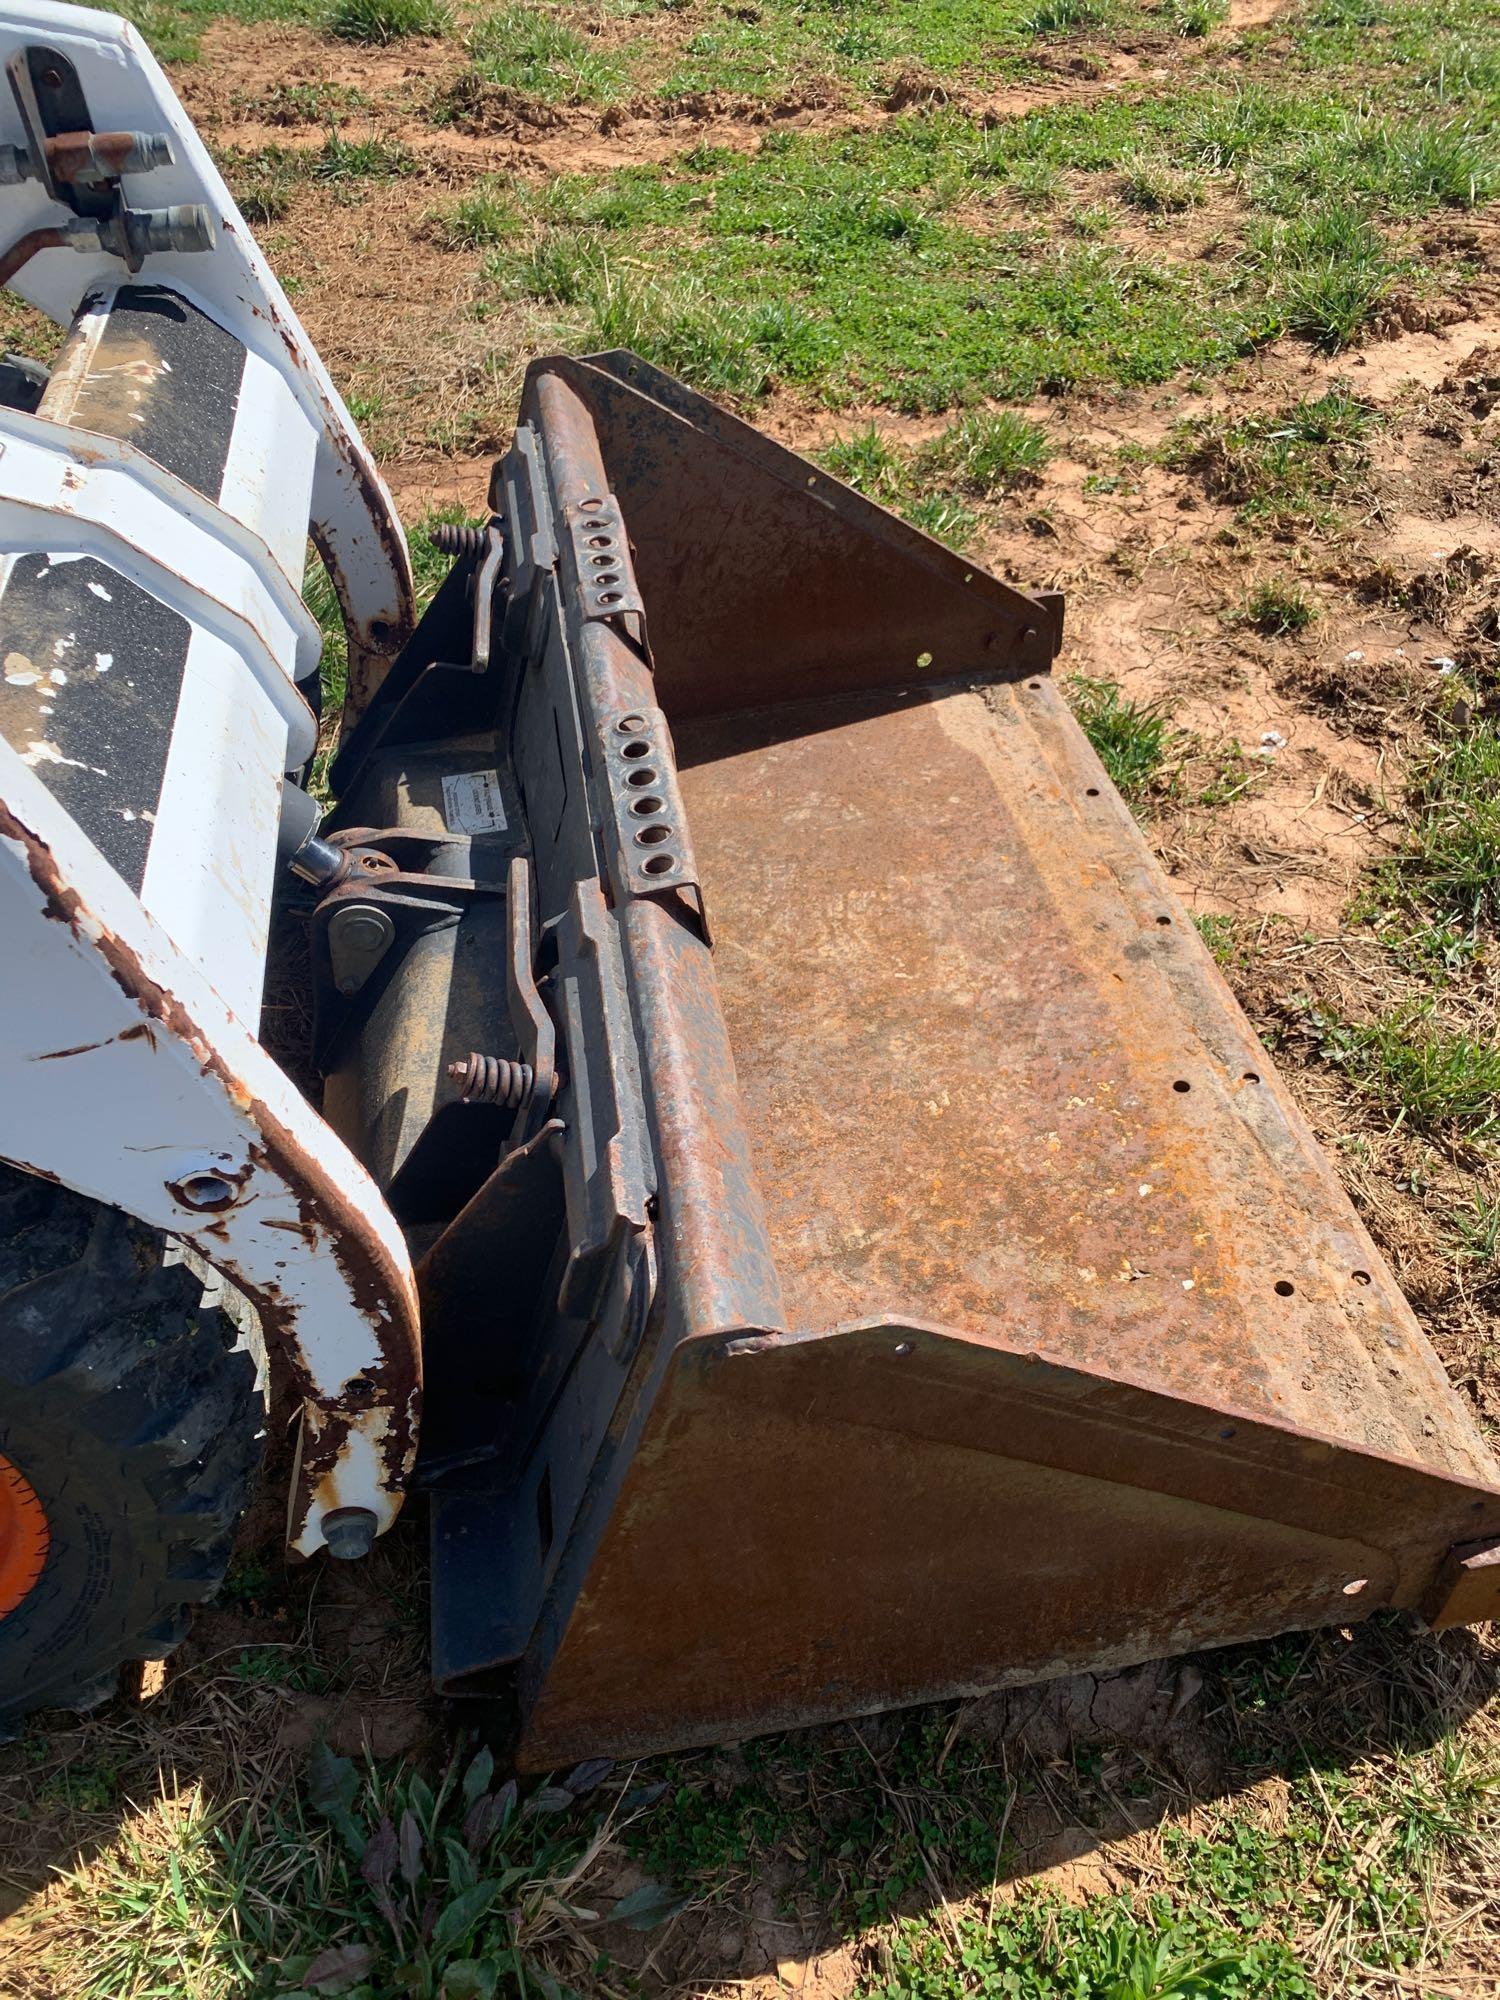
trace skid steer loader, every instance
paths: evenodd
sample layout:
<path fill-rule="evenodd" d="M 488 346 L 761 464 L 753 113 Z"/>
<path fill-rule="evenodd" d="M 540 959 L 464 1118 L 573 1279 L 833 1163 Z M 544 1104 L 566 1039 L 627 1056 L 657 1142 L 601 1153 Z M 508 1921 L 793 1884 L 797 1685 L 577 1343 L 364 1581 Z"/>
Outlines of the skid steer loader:
<path fill-rule="evenodd" d="M 166 1654 L 221 1576 L 265 1439 L 260 1339 L 301 1400 L 286 1542 L 295 1557 L 361 1558 L 418 1490 L 431 1522 L 433 1672 L 441 1690 L 498 1704 L 521 1768 L 714 1740 L 1409 1607 L 1439 1627 L 1500 1612 L 1500 1473 L 1052 679 L 1063 605 L 1001 584 L 629 353 L 536 362 L 480 528 L 450 534 L 451 570 L 419 623 L 401 525 L 346 411 L 160 70 L 130 27 L 101 13 L 6 0 L 1 276 L 67 331 L 53 368 L 8 362 L 0 422 L 0 1156 L 0 1716 L 99 1699 L 123 1661 Z M 273 901 L 291 894 L 308 910 L 307 1058 L 325 1080 L 320 1114 L 257 1039 Z M 310 535 L 339 594 L 351 663 L 325 815 L 305 786 L 319 728 L 319 632 L 298 594 Z"/>

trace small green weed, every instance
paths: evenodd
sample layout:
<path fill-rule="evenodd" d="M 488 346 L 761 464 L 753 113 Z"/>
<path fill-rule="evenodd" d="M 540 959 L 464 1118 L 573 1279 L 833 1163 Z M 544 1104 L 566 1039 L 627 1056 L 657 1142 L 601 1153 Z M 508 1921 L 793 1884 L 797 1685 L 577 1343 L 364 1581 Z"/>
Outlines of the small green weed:
<path fill-rule="evenodd" d="M 307 157 L 277 145 L 246 154 L 227 149 L 220 155 L 219 163 L 242 215 L 253 230 L 263 228 L 283 220 L 308 172 Z"/>
<path fill-rule="evenodd" d="M 1194 915 L 1193 922 L 1215 961 L 1222 969 L 1249 963 L 1249 952 L 1240 937 L 1235 918 L 1227 914 L 1208 912 Z"/>
<path fill-rule="evenodd" d="M 1021 485 L 1034 483 L 1052 456 L 1050 441 L 1041 426 L 1010 410 L 974 413 L 960 419 L 919 454 L 924 467 L 951 475 L 963 490 L 983 499 L 995 499 Z"/>
<path fill-rule="evenodd" d="M 303 1649 L 291 1644 L 259 1646 L 242 1651 L 231 1668 L 234 1678 L 258 1687 L 285 1688 L 305 1693 L 322 1694 L 332 1683 L 331 1676 L 313 1661 Z"/>
<path fill-rule="evenodd" d="M 1292 635 L 1305 630 L 1316 621 L 1317 605 L 1302 585 L 1288 578 L 1262 578 L 1251 587 L 1240 615 L 1244 621 L 1266 636 L 1277 637 Z"/>
<path fill-rule="evenodd" d="M 276 83 L 262 94 L 259 108 L 267 122 L 281 126 L 334 125 L 343 117 L 364 107 L 368 101 L 362 92 L 351 86 L 326 81 Z"/>
<path fill-rule="evenodd" d="M 47 1804 L 81 1814 L 106 1814 L 119 1806 L 122 1798 L 121 1786 L 123 1767 L 119 1761 L 107 1755 L 73 1758 L 45 1780 L 39 1790 L 39 1796 Z"/>
<path fill-rule="evenodd" d="M 232 1560 L 218 1594 L 219 1600 L 242 1609 L 254 1609 L 272 1604 L 284 1596 L 286 1587 L 285 1571 L 276 1571 L 259 1553 L 249 1552 Z"/>
<path fill-rule="evenodd" d="M 439 0 L 332 0 L 326 23 L 329 32 L 342 39 L 382 46 L 407 36 L 441 36 L 451 25 L 451 16 Z"/>
<path fill-rule="evenodd" d="M 1139 805 L 1166 788 L 1167 776 L 1187 746 L 1185 734 L 1174 727 L 1169 711 L 1159 701 L 1137 702 L 1125 696 L 1114 682 L 1073 675 L 1067 683 L 1068 696 L 1075 716 L 1117 790 L 1131 803 Z"/>

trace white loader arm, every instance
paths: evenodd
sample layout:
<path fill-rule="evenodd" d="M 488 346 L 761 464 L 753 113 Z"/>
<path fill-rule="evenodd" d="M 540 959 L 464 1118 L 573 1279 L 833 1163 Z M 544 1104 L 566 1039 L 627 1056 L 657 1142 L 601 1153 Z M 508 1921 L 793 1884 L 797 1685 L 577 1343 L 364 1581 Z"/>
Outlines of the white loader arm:
<path fill-rule="evenodd" d="M 344 605 L 357 690 L 370 691 L 411 629 L 411 577 L 400 525 L 360 438 L 159 67 L 126 23 L 82 8 L 0 6 L 0 49 L 10 82 L 0 105 L 0 276 L 70 331 L 47 384 L 8 367 L 0 416 L 0 934 L 5 946 L 0 1027 L 0 1155 L 186 1239 L 251 1297 L 290 1359 L 305 1401 L 289 1538 L 298 1551 L 359 1551 L 396 1516 L 414 1453 L 419 1371 L 414 1285 L 402 1235 L 370 1179 L 256 1041 L 276 866 L 314 834 L 318 813 L 298 784 L 316 743 L 319 635 L 299 596 L 308 534 L 317 540 Z"/>

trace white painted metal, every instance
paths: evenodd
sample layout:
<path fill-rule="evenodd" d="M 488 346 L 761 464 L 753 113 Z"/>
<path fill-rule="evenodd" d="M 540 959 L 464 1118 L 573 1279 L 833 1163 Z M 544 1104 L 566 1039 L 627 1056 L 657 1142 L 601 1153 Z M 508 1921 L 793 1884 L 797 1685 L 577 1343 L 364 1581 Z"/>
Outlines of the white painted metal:
<path fill-rule="evenodd" d="M 295 599 L 303 580 L 320 430 L 297 400 L 282 370 L 269 364 L 258 352 L 248 352 L 217 508 L 268 548 L 286 584 L 285 596 Z M 86 370 L 95 383 L 108 380 L 112 370 L 99 366 L 98 351 L 119 287 L 115 281 L 91 295 L 74 320 L 68 349 L 70 369 L 80 378 Z M 160 365 L 133 356 L 115 365 L 126 379 L 120 390 L 122 404 L 133 393 L 145 400 L 153 384 L 140 371 Z M 55 375 L 48 401 L 48 416 L 70 423 L 68 408 L 56 408 L 58 381 Z M 299 675 L 311 671 L 305 656 L 299 662 Z M 155 280 L 156 259 L 147 274 Z"/>
<path fill-rule="evenodd" d="M 142 906 L 185 957 L 197 964 L 235 1018 L 253 1031 L 260 1017 L 271 900 L 276 869 L 286 735 L 284 723 L 237 653 L 200 628 L 191 639 L 181 697 L 171 731 L 168 761 L 140 895 Z"/>
<path fill-rule="evenodd" d="M 213 253 L 163 252 L 148 258 L 145 275 L 197 304 L 281 378 L 311 425 L 319 442 L 311 518 L 350 617 L 352 654 L 378 663 L 390 657 L 405 635 L 411 609 L 411 576 L 405 544 L 390 498 L 345 407 L 164 74 L 135 30 L 117 17 L 79 7 L 8 0 L 0 19 L 7 51 L 25 41 L 43 41 L 66 54 L 77 70 L 96 128 L 169 133 L 175 162 L 125 182 L 127 196 L 142 207 L 204 203 L 215 217 L 219 241 Z M 41 252 L 19 273 L 14 289 L 60 323 L 68 324 L 87 290 L 117 283 L 121 267 L 105 254 L 61 249 Z M 31 182 L 0 188 L 0 221 L 11 241 L 30 228 L 64 222 L 70 212 Z M 0 140 L 21 145 L 25 135 L 8 93 L 0 93 Z"/>
<path fill-rule="evenodd" d="M 405 1244 L 376 1188 L 281 1071 L 97 853 L 32 772 L 0 742 L 0 935 L 5 938 L 4 1030 L 0 1037 L 0 1153 L 182 1237 L 251 1298 L 271 1335 L 283 1341 L 305 1389 L 302 1477 L 289 1539 L 305 1555 L 323 1546 L 322 1520 L 333 1508 L 368 1507 L 383 1530 L 399 1511 L 416 1410 L 415 1295 Z M 205 1175 L 222 1182 L 232 1201 L 206 1213 L 183 1197 Z"/>
<path fill-rule="evenodd" d="M 259 538 L 127 443 L 14 410 L 0 410 L 0 545 L 9 553 L 65 549 L 99 558 L 241 653 L 283 717 L 288 736 L 287 768 L 305 763 L 316 743 L 316 721 L 294 682 L 316 668 L 322 640 L 316 623 Z"/>
<path fill-rule="evenodd" d="M 192 629 L 176 709 L 158 719 L 170 740 L 158 797 L 112 808 L 154 819 L 138 897 L 53 796 L 40 664 L 8 661 L 14 688 L 37 687 L 38 735 L 0 743 L 0 935 L 5 941 L 0 1039 L 0 1156 L 116 1205 L 183 1239 L 248 1295 L 290 1358 L 305 1396 L 302 1447 L 288 1539 L 303 1554 L 319 1549 L 330 1510 L 367 1508 L 382 1530 L 397 1514 L 414 1450 L 419 1371 L 415 1291 L 404 1239 L 374 1185 L 255 1039 L 285 774 L 312 755 L 317 725 L 296 683 L 316 669 L 321 639 L 297 592 L 309 525 L 326 548 L 369 655 L 396 645 L 410 609 L 410 568 L 386 495 L 325 374 L 156 64 L 125 23 L 84 9 L 0 3 L 0 58 L 37 41 L 63 50 L 77 67 L 96 127 L 170 132 L 176 162 L 129 191 L 142 207 L 206 201 L 219 219 L 219 245 L 211 254 L 152 256 L 142 279 L 179 290 L 248 350 L 218 506 L 124 441 L 15 411 L 0 411 L 0 584 L 18 554 L 43 553 L 55 564 L 92 556 L 179 614 Z M 122 270 L 105 256 L 41 252 L 16 288 L 65 323 L 92 286 L 108 304 Z M 0 240 L 66 215 L 36 184 L 0 187 Z M 0 89 L 0 139 L 21 142 L 19 122 Z M 87 362 L 87 340 L 74 343 L 68 367 Z M 93 685 L 116 664 L 96 654 Z M 45 635 L 65 652 L 73 634 Z"/>

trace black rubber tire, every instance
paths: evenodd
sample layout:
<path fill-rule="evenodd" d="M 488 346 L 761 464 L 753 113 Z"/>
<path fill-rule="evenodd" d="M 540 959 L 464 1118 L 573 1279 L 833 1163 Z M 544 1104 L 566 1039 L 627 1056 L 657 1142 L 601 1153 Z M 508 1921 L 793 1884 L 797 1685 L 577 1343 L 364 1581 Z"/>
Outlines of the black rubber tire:
<path fill-rule="evenodd" d="M 186 1633 L 192 1605 L 213 1595 L 229 1560 L 235 1526 L 250 1501 L 265 1442 L 265 1410 L 258 1344 L 206 1299 L 204 1277 L 176 1258 L 160 1235 L 123 1213 L 8 1167 L 0 1167 L 0 1452 L 23 1474 L 45 1509 L 50 1540 L 39 1580 L 0 1624 L 0 1735 L 12 1733 L 25 1714 L 52 1706 L 86 1711 L 115 1691 L 123 1662 L 166 1657 Z"/>

